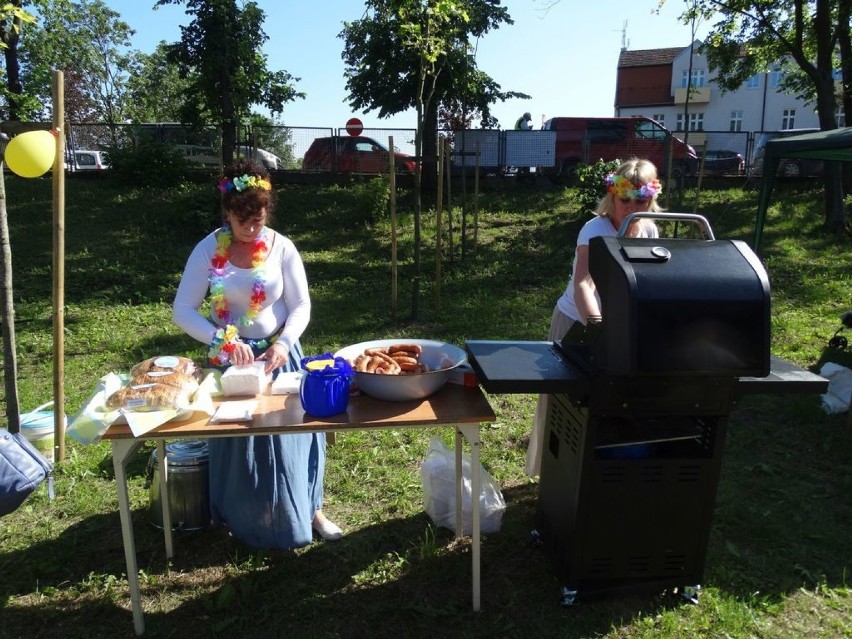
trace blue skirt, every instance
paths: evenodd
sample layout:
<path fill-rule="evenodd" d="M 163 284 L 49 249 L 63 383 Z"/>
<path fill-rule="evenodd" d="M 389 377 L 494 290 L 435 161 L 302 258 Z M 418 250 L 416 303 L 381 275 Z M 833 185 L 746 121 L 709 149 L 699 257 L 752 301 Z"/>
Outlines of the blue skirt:
<path fill-rule="evenodd" d="M 254 548 L 290 549 L 307 545 L 312 541 L 312 522 L 315 512 L 322 507 L 324 474 L 326 457 L 326 442 L 324 432 L 229 438 L 210 438 L 209 445 L 210 504 L 214 525 L 226 525 L 237 539 Z M 291 350 L 288 364 L 277 371 L 298 371 L 303 354 L 298 341 Z M 255 356 L 263 350 L 256 349 Z"/>

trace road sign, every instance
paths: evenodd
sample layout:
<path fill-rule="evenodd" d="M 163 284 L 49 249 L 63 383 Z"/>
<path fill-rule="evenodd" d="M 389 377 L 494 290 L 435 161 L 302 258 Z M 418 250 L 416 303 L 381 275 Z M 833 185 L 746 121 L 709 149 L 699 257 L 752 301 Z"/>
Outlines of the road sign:
<path fill-rule="evenodd" d="M 354 117 L 349 119 L 346 123 L 346 129 L 347 133 L 351 136 L 357 136 L 361 134 L 363 130 L 363 125 L 360 119 Z"/>

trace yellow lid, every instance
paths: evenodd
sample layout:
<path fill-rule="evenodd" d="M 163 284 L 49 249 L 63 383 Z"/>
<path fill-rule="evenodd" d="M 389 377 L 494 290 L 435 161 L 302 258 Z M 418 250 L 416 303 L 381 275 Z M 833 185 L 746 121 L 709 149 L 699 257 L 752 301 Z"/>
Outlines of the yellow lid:
<path fill-rule="evenodd" d="M 334 367 L 335 360 L 331 359 L 323 359 L 319 360 L 315 360 L 308 362 L 305 366 L 306 370 L 310 371 L 326 369 L 324 368 L 329 367 Z"/>

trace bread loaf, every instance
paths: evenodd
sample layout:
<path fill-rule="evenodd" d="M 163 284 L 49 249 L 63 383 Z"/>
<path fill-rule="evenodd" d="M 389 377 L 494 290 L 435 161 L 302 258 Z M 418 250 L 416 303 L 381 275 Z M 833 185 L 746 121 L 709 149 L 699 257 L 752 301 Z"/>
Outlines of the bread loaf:
<path fill-rule="evenodd" d="M 190 375 L 197 375 L 198 368 L 193 360 L 185 357 L 168 355 L 170 356 L 158 356 L 149 358 L 135 365 L 130 371 L 131 377 L 155 371 L 160 372 L 177 372 Z"/>
<path fill-rule="evenodd" d="M 187 408 L 191 403 L 192 397 L 199 388 L 199 378 L 201 372 L 191 359 L 178 356 L 157 356 L 145 360 L 135 365 L 131 370 L 131 378 L 127 385 L 108 397 L 106 403 L 108 408 L 138 411 L 149 411 Z"/>
<path fill-rule="evenodd" d="M 191 393 L 186 389 L 168 384 L 152 383 L 137 384 L 131 383 L 109 396 L 106 403 L 109 409 L 123 409 L 142 412 L 149 411 L 187 408 L 191 402 Z"/>

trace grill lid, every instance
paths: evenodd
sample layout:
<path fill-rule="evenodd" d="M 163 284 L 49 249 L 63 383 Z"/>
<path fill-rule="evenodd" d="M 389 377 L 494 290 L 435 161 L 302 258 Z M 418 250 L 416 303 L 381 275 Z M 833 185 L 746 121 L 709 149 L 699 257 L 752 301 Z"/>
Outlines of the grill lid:
<path fill-rule="evenodd" d="M 768 277 L 760 261 L 745 243 L 733 240 L 704 240 L 661 238 L 627 238 L 622 235 L 633 217 L 680 219 L 691 214 L 654 214 L 628 216 L 618 237 L 593 237 L 589 245 L 589 269 L 601 299 L 603 319 L 584 326 L 577 324 L 566 336 L 562 344 L 574 360 L 593 372 L 617 375 L 658 375 L 767 376 L 770 368 L 770 301 Z"/>

